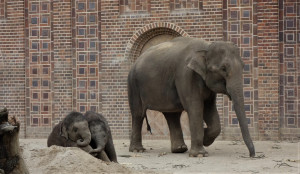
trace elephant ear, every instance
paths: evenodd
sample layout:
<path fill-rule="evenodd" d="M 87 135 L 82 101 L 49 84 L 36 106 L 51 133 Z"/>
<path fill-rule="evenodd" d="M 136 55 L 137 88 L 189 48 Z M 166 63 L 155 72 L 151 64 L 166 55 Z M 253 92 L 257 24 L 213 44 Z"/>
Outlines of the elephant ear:
<path fill-rule="evenodd" d="M 198 51 L 194 53 L 192 57 L 189 61 L 187 67 L 191 69 L 200 75 L 203 79 L 204 81 L 206 78 L 206 56 L 205 58 L 207 51 L 208 50 L 201 50 L 203 51 Z"/>
<path fill-rule="evenodd" d="M 66 138 L 67 140 L 68 138 L 68 133 L 65 125 L 62 123 L 60 129 L 60 134 L 61 136 Z"/>

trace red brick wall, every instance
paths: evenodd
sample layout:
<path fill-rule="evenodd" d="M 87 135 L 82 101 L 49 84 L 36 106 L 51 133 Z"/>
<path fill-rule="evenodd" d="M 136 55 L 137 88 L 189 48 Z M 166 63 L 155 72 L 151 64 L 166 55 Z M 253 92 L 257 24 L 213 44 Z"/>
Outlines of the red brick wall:
<path fill-rule="evenodd" d="M 63 118 L 63 116 L 67 115 L 70 110 L 72 110 L 72 70 L 73 66 L 72 57 L 72 32 L 71 11 L 72 3 L 68 0 L 53 0 L 53 38 L 54 44 L 53 42 L 54 52 L 54 76 L 53 80 L 54 80 L 53 86 L 54 96 L 53 101 L 54 99 L 53 120 L 52 125 L 56 123 Z"/>
<path fill-rule="evenodd" d="M 25 41 L 26 45 L 25 50 L 26 88 L 26 99 L 25 103 L 26 107 L 26 137 L 45 137 L 51 129 L 53 120 L 55 103 L 54 94 L 54 88 L 55 84 L 54 75 L 54 32 L 53 17 L 54 13 L 53 8 L 53 1 L 25 0 L 25 34 L 26 36 Z"/>
<path fill-rule="evenodd" d="M 280 66 L 279 71 L 280 72 L 279 81 L 280 86 L 279 91 L 279 115 L 280 139 L 296 139 L 296 137 L 299 137 L 300 131 L 300 117 L 299 119 L 300 111 L 300 56 L 300 1 L 285 0 L 287 1 L 279 0 L 279 62 Z"/>
<path fill-rule="evenodd" d="M 12 1 L 1 0 L 0 3 L 0 45 L 0 108 L 6 106 L 9 110 L 10 115 L 14 115 L 20 120 L 21 124 L 21 133 L 20 135 L 24 137 L 25 133 L 25 124 L 24 120 L 25 116 L 25 62 L 24 55 L 25 57 L 24 42 L 24 1 L 20 0 L 10 0 Z"/>
<path fill-rule="evenodd" d="M 258 132 L 258 97 L 257 74 L 257 28 L 256 11 L 257 5 L 256 1 L 234 1 L 228 0 L 223 2 L 223 31 L 224 39 L 232 42 L 236 44 L 240 49 L 240 54 L 245 64 L 243 76 L 244 80 L 244 89 L 245 109 L 249 124 L 248 125 L 250 130 L 251 136 L 257 139 L 259 135 Z M 223 113 L 221 116 L 224 120 L 224 129 L 223 134 L 225 138 L 236 137 L 241 135 L 239 130 L 237 118 L 233 109 L 233 105 L 231 101 L 229 101 L 227 97 L 224 97 L 223 104 L 220 105 L 220 108 L 223 108 Z"/>
<path fill-rule="evenodd" d="M 260 139 L 277 139 L 278 135 L 279 120 L 278 109 L 279 100 L 278 102 L 279 78 L 278 80 L 279 73 L 278 68 L 279 62 L 278 27 L 278 2 L 275 0 L 272 1 L 258 1 L 257 6 L 257 10 L 258 46 L 258 77 L 259 99 L 259 120 L 258 120 L 260 129 L 259 131 Z"/>
<path fill-rule="evenodd" d="M 147 43 L 157 36 L 170 35 L 166 38 L 182 36 L 203 38 L 208 41 L 225 40 L 234 42 L 240 49 L 240 53 L 245 64 L 244 73 L 244 85 L 245 107 L 251 135 L 255 140 L 295 139 L 299 135 L 300 121 L 299 117 L 300 67 L 299 60 L 300 44 L 300 4 L 296 1 L 271 0 L 267 1 L 256 0 L 252 1 L 246 0 L 194 0 L 190 1 L 184 0 L 177 1 L 171 0 L 141 0 L 137 1 L 113 0 L 33 0 L 15 1 L 0 0 L 0 107 L 7 106 L 11 113 L 17 116 L 21 120 L 23 136 L 30 137 L 46 137 L 53 126 L 72 110 L 83 112 L 90 110 L 101 112 L 106 116 L 111 126 L 115 138 L 128 138 L 130 134 L 131 120 L 127 98 L 127 73 Z M 217 103 L 222 126 L 221 139 L 234 139 L 241 136 L 237 120 L 230 101 L 222 95 L 218 95 Z M 144 129 L 145 138 L 168 138 L 168 129 L 163 117 L 158 112 L 149 111 L 149 120 L 153 128 L 154 135 L 148 135 Z M 187 116 L 183 114 L 182 123 L 185 137 L 189 136 Z"/>

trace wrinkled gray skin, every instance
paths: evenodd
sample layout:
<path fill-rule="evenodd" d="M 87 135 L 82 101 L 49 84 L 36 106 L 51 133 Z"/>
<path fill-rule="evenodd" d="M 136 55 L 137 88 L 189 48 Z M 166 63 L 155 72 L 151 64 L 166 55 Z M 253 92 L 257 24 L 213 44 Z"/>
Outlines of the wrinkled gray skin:
<path fill-rule="evenodd" d="M 108 161 L 117 162 L 117 158 L 114 146 L 110 129 L 108 124 L 105 118 L 100 114 L 96 113 L 92 111 L 87 111 L 89 112 L 86 112 L 84 116 L 85 116 L 88 122 L 92 140 L 90 144 L 93 149 L 93 150 L 89 152 L 92 154 L 97 154 L 96 156 L 104 161 Z M 106 154 L 107 156 L 104 155 Z"/>
<path fill-rule="evenodd" d="M 47 143 L 48 147 L 54 145 L 66 147 L 79 147 L 88 152 L 92 150 L 90 146 L 89 145 L 91 141 L 91 134 L 89 128 L 88 123 L 84 116 L 81 113 L 77 112 L 72 112 L 66 116 L 63 121 L 56 125 L 53 129 L 50 135 L 49 135 Z"/>
<path fill-rule="evenodd" d="M 239 54 L 238 48 L 231 43 L 222 41 L 210 43 L 199 39 L 180 37 L 172 40 L 152 47 L 141 55 L 131 69 L 128 78 L 128 91 L 129 103 L 132 116 L 132 128 L 131 141 L 129 151 L 144 151 L 142 143 L 141 131 L 143 120 L 146 116 L 146 109 L 156 110 L 163 113 L 169 126 L 171 143 L 171 151 L 175 153 L 182 153 L 188 150 L 184 141 L 180 121 L 180 115 L 184 109 L 188 114 L 191 136 L 191 148 L 189 155 L 193 157 L 198 156 L 208 156 L 208 152 L 203 148 L 212 144 L 221 131 L 220 121 L 216 106 L 216 94 L 221 93 L 226 95 L 233 101 L 234 107 L 240 126 L 243 138 L 251 157 L 255 156 L 255 150 L 249 132 L 244 108 L 243 85 L 243 63 Z M 202 127 L 205 121 L 207 128 Z"/>

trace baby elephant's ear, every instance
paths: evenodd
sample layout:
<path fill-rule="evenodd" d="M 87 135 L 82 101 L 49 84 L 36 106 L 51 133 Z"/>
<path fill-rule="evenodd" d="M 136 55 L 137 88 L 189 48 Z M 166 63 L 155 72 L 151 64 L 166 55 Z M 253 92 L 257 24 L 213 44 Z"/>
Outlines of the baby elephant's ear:
<path fill-rule="evenodd" d="M 195 52 L 192 57 L 189 61 L 187 67 L 191 69 L 201 76 L 203 79 L 204 81 L 206 78 L 206 59 L 205 57 L 207 52 L 206 50 L 202 50 L 202 51 Z"/>
<path fill-rule="evenodd" d="M 60 136 L 65 137 L 67 140 L 68 138 L 68 134 L 65 126 L 62 122 L 60 125 Z"/>

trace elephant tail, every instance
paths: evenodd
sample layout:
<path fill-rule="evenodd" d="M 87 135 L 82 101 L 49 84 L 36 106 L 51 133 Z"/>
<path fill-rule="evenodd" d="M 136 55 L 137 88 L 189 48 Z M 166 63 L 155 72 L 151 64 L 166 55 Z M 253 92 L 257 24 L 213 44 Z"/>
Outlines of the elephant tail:
<path fill-rule="evenodd" d="M 140 97 L 138 89 L 134 75 L 134 69 L 131 69 L 131 70 L 128 75 L 127 83 L 128 93 L 128 100 L 131 113 L 132 117 L 133 117 L 140 114 L 137 112 L 141 107 L 141 102 L 139 100 Z"/>
<path fill-rule="evenodd" d="M 147 125 L 147 131 L 148 131 L 152 134 L 151 128 L 149 123 L 148 120 L 147 115 L 145 116 Z"/>
<path fill-rule="evenodd" d="M 135 71 L 135 67 L 133 67 L 129 73 L 128 75 L 128 79 L 127 83 L 128 87 L 128 97 L 131 114 L 133 118 L 136 117 L 143 117 L 143 115 L 146 119 L 147 127 L 147 131 L 148 131 L 152 134 L 150 125 L 148 121 L 147 115 L 145 114 L 146 112 L 145 108 L 143 108 L 142 102 L 140 97 L 140 93 L 138 85 L 136 81 L 137 80 L 135 75 L 136 75 Z M 145 118 L 140 118 L 143 119 Z"/>

